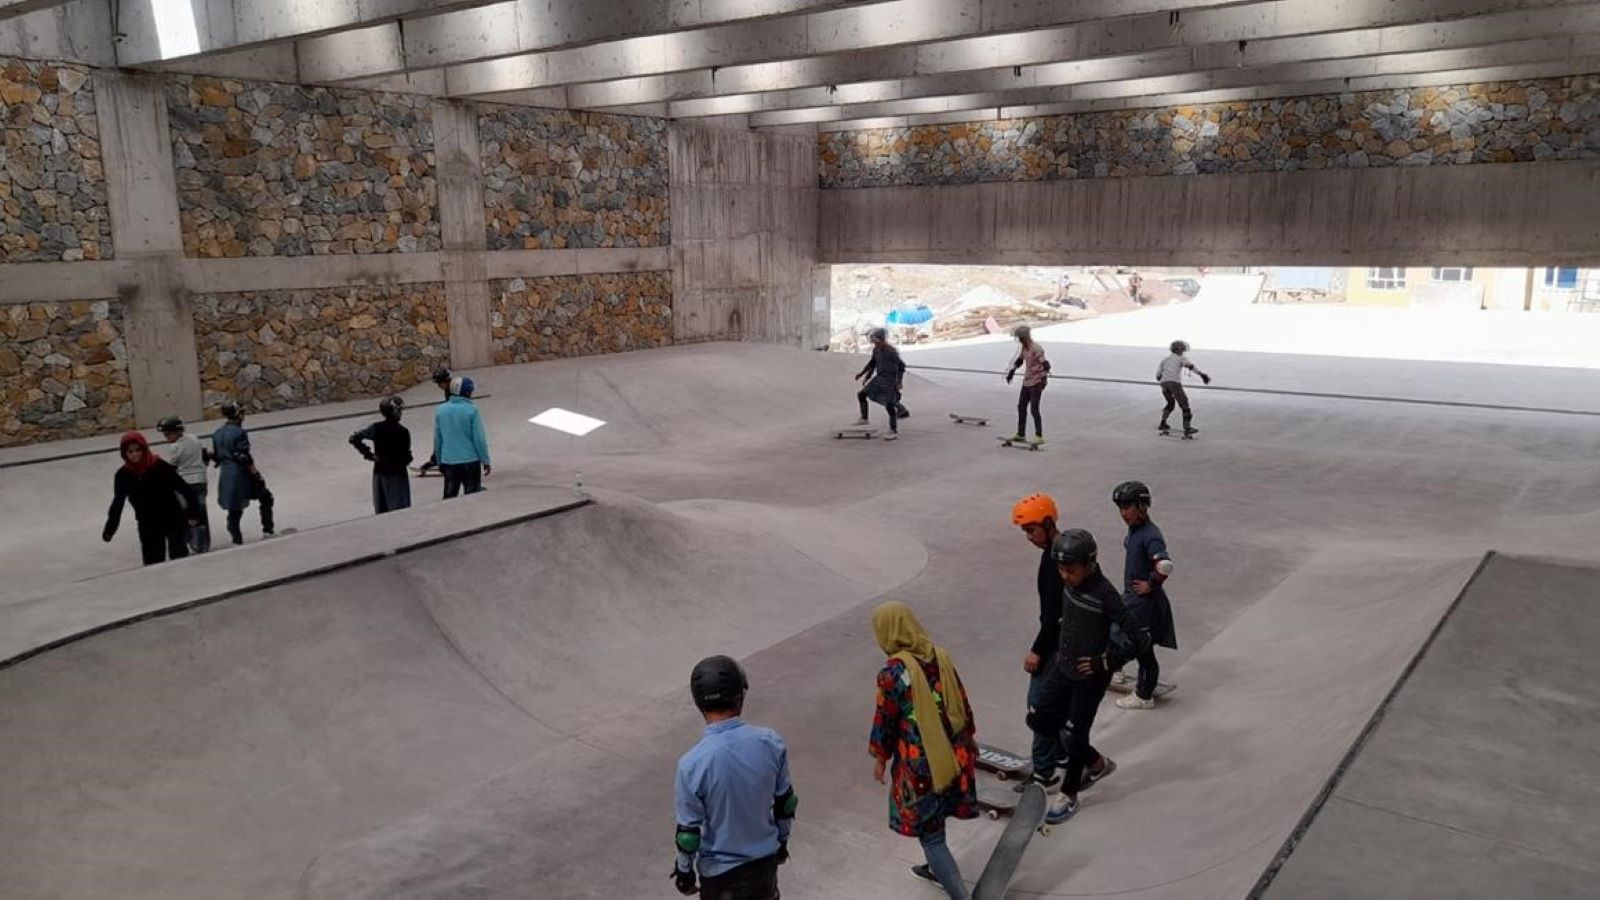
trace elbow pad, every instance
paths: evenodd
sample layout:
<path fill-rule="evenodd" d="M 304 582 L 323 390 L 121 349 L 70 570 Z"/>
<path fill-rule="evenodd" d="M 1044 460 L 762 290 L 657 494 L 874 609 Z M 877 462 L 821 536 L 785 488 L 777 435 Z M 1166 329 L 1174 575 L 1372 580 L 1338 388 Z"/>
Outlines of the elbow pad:
<path fill-rule="evenodd" d="M 774 798 L 773 805 L 773 812 L 775 820 L 784 820 L 794 818 L 797 809 L 798 799 L 792 787 L 784 793 Z"/>
<path fill-rule="evenodd" d="M 1164 577 L 1168 577 L 1173 573 L 1175 566 L 1172 560 L 1167 558 L 1157 559 L 1154 567 L 1156 572 Z"/>
<path fill-rule="evenodd" d="M 694 855 L 699 851 L 701 844 L 701 835 L 699 827 L 689 827 L 678 824 L 675 837 L 675 849 L 685 854 Z"/>

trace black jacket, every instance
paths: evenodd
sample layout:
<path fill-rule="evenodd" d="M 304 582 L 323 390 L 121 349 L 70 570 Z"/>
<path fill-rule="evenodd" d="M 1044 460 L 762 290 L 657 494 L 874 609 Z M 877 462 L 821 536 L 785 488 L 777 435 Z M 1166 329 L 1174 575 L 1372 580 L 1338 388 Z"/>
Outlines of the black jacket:
<path fill-rule="evenodd" d="M 1125 606 L 1120 593 L 1098 569 L 1079 588 L 1064 587 L 1057 655 L 1049 677 L 1076 681 L 1086 678 L 1076 668 L 1078 658 L 1106 656 L 1106 672 L 1115 670 L 1147 649 L 1151 643 L 1149 634 L 1136 615 Z M 1112 624 L 1118 625 L 1126 641 L 1124 645 L 1111 641 Z"/>
<path fill-rule="evenodd" d="M 364 457 L 374 462 L 373 472 L 382 475 L 407 475 L 407 467 L 413 460 L 410 431 L 397 421 L 385 419 L 371 424 L 350 436 L 349 441 Z M 370 450 L 366 444 L 369 440 L 373 443 Z"/>
<path fill-rule="evenodd" d="M 1030 651 L 1039 656 L 1041 661 L 1039 672 L 1048 673 L 1050 664 L 1056 653 L 1060 638 L 1063 594 L 1065 587 L 1057 567 L 1047 547 L 1042 553 L 1036 580 L 1040 604 L 1040 626 Z"/>
<path fill-rule="evenodd" d="M 117 470 L 114 479 L 114 498 L 109 509 L 104 534 L 108 539 L 118 528 L 125 501 L 131 502 L 141 531 L 167 531 L 180 529 L 192 518 L 198 515 L 198 501 L 192 489 L 179 475 L 176 469 L 164 460 L 158 459 L 141 477 L 124 467 Z"/>

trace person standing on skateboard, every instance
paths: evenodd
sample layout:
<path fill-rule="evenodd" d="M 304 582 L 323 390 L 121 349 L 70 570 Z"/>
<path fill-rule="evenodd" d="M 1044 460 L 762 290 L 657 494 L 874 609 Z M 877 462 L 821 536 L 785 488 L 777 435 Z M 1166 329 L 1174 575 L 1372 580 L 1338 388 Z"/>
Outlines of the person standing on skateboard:
<path fill-rule="evenodd" d="M 1005 375 L 1007 385 L 1012 382 L 1019 367 L 1023 369 L 1024 378 L 1017 406 L 1018 427 L 1012 441 L 1021 444 L 1026 438 L 1026 419 L 1031 409 L 1036 438 L 1031 442 L 1037 446 L 1044 443 L 1040 405 L 1043 392 L 1048 382 L 1050 364 L 1045 355 L 1043 347 L 1032 340 L 1030 326 L 1020 324 L 1012 331 L 1021 346 Z"/>
<path fill-rule="evenodd" d="M 1157 432 L 1165 434 L 1170 431 L 1168 420 L 1176 405 L 1182 409 L 1184 436 L 1191 436 L 1198 431 L 1192 427 L 1192 413 L 1186 393 L 1181 381 L 1183 369 L 1187 369 L 1196 373 L 1208 386 L 1212 377 L 1198 369 L 1185 355 L 1190 347 L 1185 341 L 1177 340 L 1170 344 L 1170 355 L 1161 362 L 1155 377 L 1161 387 L 1165 402 Z"/>
<path fill-rule="evenodd" d="M 1020 527 L 1030 543 L 1041 551 L 1036 580 L 1039 603 L 1039 629 L 1023 661 L 1023 669 L 1029 676 L 1027 707 L 1030 711 L 1035 708 L 1054 659 L 1059 641 L 1064 585 L 1057 566 L 1051 555 L 1051 546 L 1057 535 L 1058 508 L 1052 498 L 1044 494 L 1033 494 L 1017 502 L 1012 513 L 1013 524 Z M 1048 789 L 1057 782 L 1051 774 L 1065 754 L 1056 735 L 1034 733 L 1031 756 L 1035 780 Z"/>
<path fill-rule="evenodd" d="M 777 868 L 788 860 L 787 844 L 798 802 L 790 778 L 785 741 L 773 730 L 745 723 L 740 718 L 749 683 L 744 671 L 734 659 L 721 655 L 705 658 L 695 665 L 690 678 L 690 692 L 707 725 L 702 739 L 679 760 L 675 785 L 676 859 L 671 877 L 681 895 L 698 894 L 704 900 L 778 900 Z"/>
<path fill-rule="evenodd" d="M 945 827 L 947 818 L 972 819 L 978 815 L 975 774 L 978 751 L 973 720 L 964 686 L 946 648 L 935 645 L 909 608 L 903 603 L 891 600 L 873 610 L 872 623 L 876 643 L 888 657 L 877 677 L 876 709 L 868 750 L 875 760 L 874 778 L 880 783 L 889 783 L 890 828 L 901 835 L 918 838 L 928 862 L 911 868 L 914 875 L 940 884 L 951 900 L 966 900 L 968 894 L 957 864 L 946 843 Z"/>
<path fill-rule="evenodd" d="M 372 480 L 372 496 L 375 515 L 409 507 L 411 503 L 408 467 L 413 458 L 410 433 L 400 422 L 403 411 L 403 400 L 397 396 L 390 396 L 379 404 L 381 421 L 372 423 L 351 435 L 348 442 L 366 459 L 373 463 Z"/>
<path fill-rule="evenodd" d="M 1027 716 L 1027 725 L 1037 734 L 1057 736 L 1068 758 L 1059 793 L 1053 798 L 1044 818 L 1050 825 L 1064 822 L 1079 811 L 1079 791 L 1114 772 L 1116 763 L 1091 746 L 1090 733 L 1112 672 L 1147 648 L 1150 638 L 1131 611 L 1123 606 L 1120 593 L 1106 579 L 1097 562 L 1097 545 L 1091 533 L 1081 529 L 1067 529 L 1056 536 L 1050 551 L 1064 583 L 1061 624 L 1057 652 L 1035 707 Z M 1123 631 L 1131 651 L 1110 640 L 1113 622 Z M 1048 780 L 1053 771 L 1034 772 Z"/>
<path fill-rule="evenodd" d="M 1137 617 L 1152 639 L 1143 652 L 1136 656 L 1139 666 L 1135 692 L 1117 700 L 1117 706 L 1126 709 L 1153 709 L 1160 670 L 1153 647 L 1157 644 L 1173 649 L 1177 647 L 1173 612 L 1163 585 L 1174 568 L 1161 531 L 1150 519 L 1149 510 L 1152 500 L 1150 489 L 1142 482 L 1129 481 L 1119 484 L 1113 491 L 1112 498 L 1129 530 L 1125 540 L 1125 565 L 1123 591 L 1123 602 Z"/>
<path fill-rule="evenodd" d="M 433 453 L 444 479 L 443 500 L 457 497 L 463 490 L 469 495 L 482 491 L 482 480 L 492 472 L 486 435 L 479 411 L 470 400 L 476 388 L 473 379 L 466 377 L 455 377 L 450 384 L 451 397 L 435 411 Z"/>
<path fill-rule="evenodd" d="M 869 362 L 856 376 L 856 381 L 864 381 L 864 386 L 857 396 L 860 412 L 859 426 L 868 424 L 868 400 L 881 404 L 888 411 L 889 433 L 884 440 L 895 440 L 898 436 L 898 423 L 901 407 L 900 403 L 906 367 L 896 348 L 888 343 L 886 329 L 879 327 L 870 332 L 873 349 Z"/>

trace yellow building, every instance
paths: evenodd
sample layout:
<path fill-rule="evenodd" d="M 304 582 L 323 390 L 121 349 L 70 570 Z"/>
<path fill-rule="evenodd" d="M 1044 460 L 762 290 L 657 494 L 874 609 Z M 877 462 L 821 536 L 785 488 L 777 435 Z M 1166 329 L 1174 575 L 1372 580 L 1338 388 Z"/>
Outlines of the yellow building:
<path fill-rule="evenodd" d="M 1534 269 L 1448 266 L 1444 267 L 1383 267 L 1351 268 L 1346 271 L 1346 303 L 1358 306 L 1393 306 L 1465 310 L 1488 309 L 1551 311 L 1600 311 L 1600 270 L 1547 267 Z"/>

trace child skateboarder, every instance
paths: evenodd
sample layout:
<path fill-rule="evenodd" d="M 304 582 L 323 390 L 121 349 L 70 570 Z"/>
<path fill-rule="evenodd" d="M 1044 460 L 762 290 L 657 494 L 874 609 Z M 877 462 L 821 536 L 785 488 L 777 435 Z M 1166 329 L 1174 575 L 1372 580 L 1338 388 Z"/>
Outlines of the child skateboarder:
<path fill-rule="evenodd" d="M 747 676 L 737 662 L 728 656 L 712 656 L 698 662 L 691 673 L 690 692 L 707 725 L 702 739 L 679 760 L 675 785 L 676 859 L 671 877 L 681 895 L 698 894 L 704 900 L 778 900 L 777 868 L 788 860 L 787 844 L 798 802 L 791 783 L 785 741 L 773 730 L 744 723 L 740 717 L 748 686 Z"/>
<path fill-rule="evenodd" d="M 197 501 L 189 516 L 199 523 L 188 530 L 187 541 L 190 551 L 196 554 L 208 552 L 210 545 L 209 516 L 207 505 L 208 483 L 206 471 L 210 455 L 195 437 L 187 435 L 183 421 L 175 416 L 168 416 L 158 422 L 158 429 L 172 448 L 168 461 L 173 465 L 194 494 Z"/>
<path fill-rule="evenodd" d="M 102 534 L 103 541 L 110 543 L 118 529 L 124 504 L 131 501 L 134 509 L 144 566 L 187 557 L 186 526 L 193 527 L 197 497 L 171 464 L 152 453 L 143 434 L 134 430 L 123 434 L 120 444 L 120 453 L 123 463 L 114 475 L 114 495 Z"/>
<path fill-rule="evenodd" d="M 470 377 L 455 377 L 450 384 L 451 397 L 435 411 L 433 453 L 444 479 L 443 499 L 452 499 L 464 491 L 468 495 L 483 491 L 482 480 L 492 473 L 486 435 L 480 413 L 470 399 L 475 391 L 475 384 Z"/>
<path fill-rule="evenodd" d="M 884 440 L 895 440 L 898 436 L 897 426 L 900 415 L 900 401 L 906 367 L 897 350 L 888 343 L 886 328 L 875 328 L 870 333 L 873 349 L 871 357 L 866 365 L 856 376 L 856 380 L 865 382 L 864 387 L 857 395 L 860 412 L 859 426 L 868 423 L 868 400 L 881 404 L 887 409 L 890 431 Z"/>
<path fill-rule="evenodd" d="M 918 839 L 928 863 L 911 869 L 919 877 L 938 883 L 952 900 L 966 900 L 968 894 L 955 859 L 947 845 L 945 829 L 947 818 L 970 819 L 977 817 L 975 769 L 978 752 L 974 723 L 964 686 L 946 648 L 934 644 L 911 610 L 903 603 L 892 601 L 879 605 L 872 613 L 873 633 L 878 646 L 888 657 L 876 678 L 878 700 L 868 750 L 876 761 L 874 776 L 879 783 L 890 782 L 890 827 L 899 834 Z"/>
<path fill-rule="evenodd" d="M 1097 546 L 1092 534 L 1079 528 L 1062 531 L 1052 543 L 1051 553 L 1065 585 L 1058 651 L 1035 707 L 1026 720 L 1034 733 L 1058 737 L 1068 759 L 1059 790 L 1046 812 L 1046 823 L 1055 824 L 1066 821 L 1079 811 L 1078 791 L 1113 773 L 1116 764 L 1093 747 L 1089 735 L 1112 672 L 1125 663 L 1127 650 L 1111 641 L 1111 625 L 1120 626 L 1133 656 L 1145 651 L 1150 639 L 1133 614 L 1122 605 L 1120 594 L 1105 577 L 1097 562 Z M 1047 780 L 1053 773 L 1053 764 L 1048 771 L 1034 773 Z"/>
<path fill-rule="evenodd" d="M 268 537 L 274 535 L 273 510 L 273 497 L 256 467 L 247 432 L 243 429 L 244 414 L 235 402 L 223 403 L 220 410 L 227 421 L 212 434 L 212 459 L 219 468 L 218 497 L 219 506 L 228 512 L 226 527 L 233 545 L 243 544 L 241 522 L 243 513 L 253 499 L 258 500 L 263 534 Z"/>
<path fill-rule="evenodd" d="M 1048 382 L 1050 363 L 1045 357 L 1044 349 L 1032 340 L 1030 326 L 1020 324 L 1012 331 L 1021 347 L 1005 375 L 1006 384 L 1011 384 L 1019 367 L 1023 368 L 1024 379 L 1017 407 L 1017 429 L 1012 441 L 1018 443 L 1025 441 L 1027 414 L 1031 410 L 1036 436 L 1031 443 L 1038 445 L 1044 443 L 1040 405 L 1042 394 Z"/>
<path fill-rule="evenodd" d="M 397 396 L 390 396 L 379 404 L 380 420 L 350 435 L 349 442 L 363 457 L 373 463 L 372 478 L 372 495 L 375 514 L 408 508 L 411 504 L 408 467 L 413 458 L 410 433 L 400 422 L 403 410 L 403 400 Z"/>
<path fill-rule="evenodd" d="M 1027 709 L 1034 710 L 1055 656 L 1058 643 L 1064 586 L 1057 566 L 1051 555 L 1051 546 L 1057 535 L 1058 508 L 1052 498 L 1043 494 L 1033 494 L 1015 503 L 1012 516 L 1013 524 L 1019 527 L 1032 545 L 1041 551 L 1036 579 L 1039 607 L 1039 629 L 1023 661 L 1023 669 L 1029 675 Z M 1031 756 L 1035 779 L 1048 789 L 1058 780 L 1051 774 L 1065 754 L 1055 734 L 1034 733 Z"/>
<path fill-rule="evenodd" d="M 1174 569 L 1161 531 L 1148 517 L 1153 495 L 1146 485 L 1136 480 L 1120 483 L 1113 491 L 1112 498 L 1129 530 L 1125 540 L 1125 561 L 1123 602 L 1136 616 L 1149 633 L 1151 640 L 1143 652 L 1136 655 L 1139 666 L 1135 692 L 1117 700 L 1117 706 L 1126 709 L 1151 709 L 1155 707 L 1155 695 L 1160 671 L 1154 650 L 1156 644 L 1173 649 L 1177 647 L 1173 612 L 1163 585 Z"/>
<path fill-rule="evenodd" d="M 1208 385 L 1212 378 L 1200 370 L 1184 356 L 1190 348 L 1184 340 L 1172 341 L 1170 348 L 1171 353 L 1159 364 L 1156 379 L 1162 390 L 1165 403 L 1157 430 L 1164 435 L 1170 431 L 1168 420 L 1175 406 L 1182 408 L 1184 436 L 1189 437 L 1198 432 L 1192 425 L 1192 413 L 1186 393 L 1181 381 L 1183 369 L 1192 370 Z"/>

